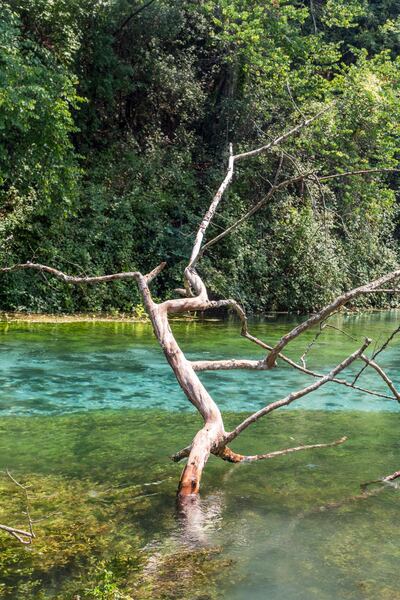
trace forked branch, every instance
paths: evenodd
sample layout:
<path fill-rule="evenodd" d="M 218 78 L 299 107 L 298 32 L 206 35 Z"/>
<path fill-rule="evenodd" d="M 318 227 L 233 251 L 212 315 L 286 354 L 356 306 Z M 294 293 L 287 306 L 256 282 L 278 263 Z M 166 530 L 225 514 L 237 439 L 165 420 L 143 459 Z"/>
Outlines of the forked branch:
<path fill-rule="evenodd" d="M 318 324 L 345 305 L 359 296 L 365 294 L 369 293 L 399 278 L 400 276 L 400 268 L 394 271 L 362 286 L 360 286 L 342 294 L 308 319 L 301 323 L 280 339 L 278 343 L 273 347 L 266 359 L 268 366 L 273 367 L 278 356 L 285 346 L 305 331 Z"/>
<path fill-rule="evenodd" d="M 157 339 L 182 390 L 203 418 L 204 426 L 197 433 L 191 444 L 176 454 L 173 460 L 188 459 L 181 476 L 179 487 L 180 498 L 198 493 L 203 469 L 210 454 L 238 462 L 266 459 L 303 450 L 335 446 L 345 442 L 345 437 L 331 443 L 300 446 L 253 456 L 238 455 L 228 448 L 228 444 L 250 425 L 278 408 L 286 406 L 312 392 L 328 382 L 334 382 L 386 398 L 392 397 L 360 387 L 335 377 L 357 359 L 363 360 L 378 373 L 398 401 L 400 397 L 393 384 L 382 368 L 363 354 L 370 342 L 367 338 L 362 346 L 325 375 L 310 370 L 304 365 L 297 364 L 282 353 L 284 347 L 303 332 L 324 320 L 351 300 L 362 294 L 380 291 L 400 277 L 400 269 L 341 295 L 328 305 L 288 333 L 274 346 L 270 346 L 250 333 L 245 312 L 235 300 L 210 300 L 204 282 L 196 270 L 196 266 L 203 252 L 220 240 L 263 207 L 272 197 L 274 193 L 299 181 L 312 180 L 316 177 L 321 181 L 358 174 L 375 172 L 375 170 L 356 171 L 317 177 L 315 173 L 303 173 L 279 182 L 282 160 L 268 194 L 244 215 L 219 235 L 203 245 L 205 234 L 216 213 L 222 198 L 233 179 L 235 162 L 259 155 L 278 145 L 313 122 L 328 110 L 329 106 L 314 116 L 305 120 L 265 145 L 250 151 L 234 155 L 232 145 L 229 150 L 228 167 L 225 176 L 202 219 L 196 234 L 188 265 L 184 271 L 185 297 L 157 303 L 152 298 L 148 284 L 164 269 L 165 263 L 161 264 L 146 275 L 133 271 L 100 276 L 70 276 L 55 268 L 40 264 L 28 262 L 1 268 L 0 273 L 31 269 L 54 276 L 67 284 L 78 285 L 101 284 L 119 280 L 132 280 L 136 282 Z M 275 366 L 278 357 L 294 368 L 317 379 L 314 383 L 283 398 L 268 404 L 245 419 L 232 432 L 226 433 L 220 410 L 195 372 L 210 369 L 250 369 L 254 371 L 267 370 Z M 265 359 L 259 361 L 240 359 L 213 361 L 188 361 L 172 333 L 168 316 L 229 306 L 241 320 L 241 335 L 269 352 Z M 35 534 L 0 525 L 3 530 L 20 539 L 32 539 Z"/>
<path fill-rule="evenodd" d="M 226 435 L 224 441 L 228 443 L 235 439 L 239 434 L 262 417 L 283 406 L 287 406 L 293 402 L 310 393 L 316 390 L 323 385 L 333 380 L 337 374 L 343 370 L 362 355 L 362 354 L 372 341 L 367 338 L 361 347 L 349 356 L 334 368 L 326 375 L 314 383 L 300 390 L 291 393 L 283 399 L 273 402 L 249 416 L 232 431 Z"/>
<path fill-rule="evenodd" d="M 20 542 L 25 545 L 30 545 L 35 537 L 34 533 L 29 531 L 7 526 L 0 524 L 0 530 L 4 531 L 14 537 Z"/>

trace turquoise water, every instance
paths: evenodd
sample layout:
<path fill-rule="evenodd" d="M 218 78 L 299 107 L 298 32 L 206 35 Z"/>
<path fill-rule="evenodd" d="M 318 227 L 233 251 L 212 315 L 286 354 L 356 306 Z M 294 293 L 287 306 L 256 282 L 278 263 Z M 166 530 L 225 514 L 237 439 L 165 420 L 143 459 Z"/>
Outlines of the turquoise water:
<path fill-rule="evenodd" d="M 24 499 L 3 471 L 7 468 L 28 487 L 37 540 L 27 549 L 0 533 L 0 599 L 75 600 L 265 600 L 399 600 L 398 573 L 400 554 L 399 491 L 395 485 L 377 486 L 378 494 L 359 499 L 361 482 L 377 479 L 400 468 L 399 439 L 400 413 L 396 402 L 371 397 L 332 384 L 292 409 L 276 412 L 247 430 L 235 443 L 235 450 L 247 453 L 265 452 L 297 445 L 331 441 L 347 434 L 350 440 L 340 447 L 304 452 L 252 464 L 232 465 L 211 457 L 205 471 L 200 502 L 185 515 L 176 512 L 175 491 L 182 466 L 171 462 L 169 456 L 190 441 L 200 424 L 166 365 L 147 324 L 44 324 L 0 323 L 0 522 L 26 527 Z M 224 412 L 227 429 L 242 419 L 244 412 L 260 407 L 311 380 L 284 366 L 267 373 L 230 372 L 201 374 Z M 333 322 L 359 340 L 355 341 L 331 329 L 309 355 L 308 366 L 325 372 L 356 348 L 363 335 L 369 335 L 377 346 L 397 326 L 398 312 L 346 316 Z M 175 335 L 192 358 L 259 357 L 263 353 L 238 336 L 237 323 L 211 322 L 174 323 Z M 266 341 L 275 342 L 294 322 L 281 317 L 253 324 L 253 330 Z M 379 361 L 399 386 L 400 346 L 396 338 Z M 358 383 L 385 393 L 385 389 L 367 369 Z M 298 360 L 306 344 L 296 341 L 287 353 Z"/>
<path fill-rule="evenodd" d="M 149 324 L 99 323 L 50 324 L 0 323 L 0 386 L 2 390 L 0 415 L 67 414 L 73 411 L 132 408 L 190 411 L 191 407 L 177 385 L 175 379 L 158 346 Z M 292 390 L 310 384 L 310 378 L 282 363 L 279 369 L 267 372 L 227 371 L 204 373 L 200 376 L 223 410 L 242 411 L 259 409 L 267 402 L 280 398 Z M 325 372 L 357 348 L 366 334 L 374 340 L 373 347 L 383 341 L 395 326 L 397 313 L 393 312 L 359 315 L 338 318 L 331 323 L 343 328 L 359 341 L 352 340 L 335 329 L 327 329 L 309 355 L 308 367 Z M 260 359 L 264 352 L 239 336 L 239 325 L 233 322 L 177 323 L 173 327 L 178 339 L 190 358 L 197 359 L 247 357 Z M 295 407 L 331 410 L 380 410 L 399 411 L 399 405 L 343 387 L 328 384 L 313 395 L 297 402 Z M 252 331 L 262 339 L 271 343 L 285 333 L 296 321 L 283 318 L 276 318 L 253 324 Z M 396 339 L 379 361 L 390 373 L 395 383 L 400 386 L 400 374 L 397 367 L 400 357 L 400 345 Z M 386 386 L 376 378 L 374 371 L 367 369 L 359 381 L 358 385 L 386 393 Z M 288 355 L 297 360 L 314 336 L 313 332 L 297 340 L 288 347 Z M 361 366 L 358 362 L 346 372 L 350 380 Z"/>

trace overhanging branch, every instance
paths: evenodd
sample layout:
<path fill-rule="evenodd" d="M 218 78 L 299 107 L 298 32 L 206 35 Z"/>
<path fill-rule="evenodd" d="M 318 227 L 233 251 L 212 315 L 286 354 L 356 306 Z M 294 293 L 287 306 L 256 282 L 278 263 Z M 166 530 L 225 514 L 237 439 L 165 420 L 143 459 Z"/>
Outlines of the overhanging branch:
<path fill-rule="evenodd" d="M 400 277 L 400 268 L 394 271 L 364 285 L 353 289 L 339 296 L 332 302 L 293 329 L 279 340 L 279 341 L 272 349 L 266 359 L 267 364 L 270 368 L 274 366 L 276 359 L 279 354 L 288 343 L 292 341 L 302 333 L 324 320 L 334 312 L 359 296 L 380 288 L 386 284 L 395 280 Z"/>
<path fill-rule="evenodd" d="M 337 374 L 347 367 L 353 362 L 358 359 L 371 342 L 371 339 L 366 339 L 364 343 L 359 349 L 349 356 L 339 364 L 326 375 L 314 383 L 300 390 L 291 393 L 283 399 L 273 402 L 251 415 L 243 421 L 232 431 L 225 436 L 224 441 L 225 445 L 234 439 L 249 426 L 254 423 L 262 417 L 283 406 L 287 406 L 296 400 L 316 390 L 323 385 L 333 380 Z"/>

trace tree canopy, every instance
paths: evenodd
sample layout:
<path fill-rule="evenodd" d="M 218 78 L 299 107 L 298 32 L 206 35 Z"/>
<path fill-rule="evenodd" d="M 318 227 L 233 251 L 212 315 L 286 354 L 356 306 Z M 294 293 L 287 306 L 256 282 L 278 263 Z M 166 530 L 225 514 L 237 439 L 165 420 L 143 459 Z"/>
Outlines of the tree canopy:
<path fill-rule="evenodd" d="M 155 288 L 161 294 L 179 284 L 193 233 L 226 167 L 230 142 L 237 153 L 261 144 L 328 106 L 323 116 L 277 149 L 242 163 L 224 200 L 224 209 L 215 219 L 209 232 L 212 238 L 267 195 L 278 166 L 285 177 L 315 172 L 320 178 L 295 183 L 278 192 L 274 200 L 206 253 L 201 266 L 212 296 L 235 297 L 250 309 L 313 310 L 338 294 L 393 269 L 398 262 L 398 203 L 395 195 L 399 152 L 400 8 L 393 0 L 312 1 L 250 0 L 192 1 L 60 0 L 4 0 L 0 13 L 0 257 L 4 266 L 29 260 L 62 266 L 66 271 L 92 275 L 139 269 L 145 272 L 165 258 L 169 266 Z M 134 285 L 126 281 L 93 288 L 70 289 L 63 284 L 16 272 L 4 276 L 0 294 L 0 307 L 9 310 L 63 311 L 82 310 L 131 310 L 139 300 Z M 348 177 L 327 177 L 350 171 L 365 171 Z M 364 303 L 391 301 L 370 296 Z"/>

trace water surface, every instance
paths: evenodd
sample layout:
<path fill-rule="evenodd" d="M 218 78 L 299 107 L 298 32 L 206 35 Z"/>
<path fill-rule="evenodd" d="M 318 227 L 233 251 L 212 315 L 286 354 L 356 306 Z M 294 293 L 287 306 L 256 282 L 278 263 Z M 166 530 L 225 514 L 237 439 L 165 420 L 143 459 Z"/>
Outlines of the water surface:
<path fill-rule="evenodd" d="M 230 465 L 212 457 L 205 471 L 201 501 L 185 518 L 176 512 L 175 491 L 181 468 L 167 457 L 188 443 L 201 423 L 178 388 L 146 324 L 87 324 L 35 325 L 1 323 L 0 470 L 9 469 L 21 481 L 28 484 L 37 539 L 29 550 L 1 534 L 0 541 L 0 599 L 120 599 L 274 600 L 399 599 L 397 571 L 400 557 L 399 492 L 394 485 L 380 486 L 377 494 L 360 499 L 360 484 L 400 469 L 399 436 L 400 416 L 397 403 L 332 385 L 297 404 L 298 408 L 277 412 L 248 429 L 234 444 L 236 450 L 247 453 L 264 452 L 302 444 L 332 441 L 346 434 L 350 440 L 340 447 L 304 452 L 252 464 Z M 227 372 L 202 374 L 202 378 L 223 409 L 227 428 L 242 420 L 244 414 L 310 381 L 307 377 L 285 367 L 266 373 Z M 326 372 L 355 348 L 365 333 L 378 345 L 396 326 L 398 312 L 348 316 L 335 322 L 359 341 L 330 329 L 309 355 L 308 366 Z M 237 323 L 174 323 L 175 335 L 192 358 L 261 357 L 263 352 L 239 337 Z M 0 522 L 25 526 L 24 499 L 4 473 L 0 480 Z M 254 324 L 253 330 L 266 341 L 275 342 L 289 326 L 282 317 Z M 399 346 L 395 339 L 380 361 L 399 385 Z M 367 369 L 358 383 L 385 392 L 384 388 Z M 296 341 L 287 353 L 298 360 L 306 344 Z M 346 375 L 355 374 L 361 365 L 356 366 Z"/>
<path fill-rule="evenodd" d="M 110 323 L 35 324 L 17 323 L 0 323 L 0 386 L 1 390 L 0 415 L 59 414 L 98 409 L 141 408 L 190 411 L 191 407 L 179 387 L 154 337 L 150 324 L 142 323 Z M 310 378 L 282 363 L 279 368 L 268 372 L 226 371 L 201 373 L 202 379 L 222 409 L 230 411 L 258 410 L 268 401 L 278 399 L 292 390 L 310 384 Z M 335 329 L 326 329 L 307 357 L 307 365 L 317 371 L 326 372 L 358 347 L 366 335 L 373 339 L 372 350 L 380 345 L 395 327 L 399 312 L 391 311 L 334 318 L 330 323 L 345 330 L 348 336 Z M 173 324 L 174 332 L 188 357 L 194 359 L 231 358 L 263 358 L 263 350 L 239 336 L 240 327 L 236 322 L 208 321 Z M 343 387 L 328 384 L 314 394 L 296 403 L 296 407 L 331 410 L 378 410 L 399 411 L 399 405 Z M 276 317 L 251 325 L 252 333 L 272 344 L 297 323 L 294 319 Z M 400 374 L 397 367 L 400 359 L 400 346 L 396 338 L 380 360 L 382 366 L 389 370 L 394 382 L 400 385 Z M 316 333 L 315 329 L 296 339 L 287 349 L 287 354 L 297 362 Z M 385 384 L 377 379 L 373 370 L 367 369 L 358 382 L 360 386 L 386 393 Z M 347 377 L 351 380 L 362 365 L 358 361 L 347 370 Z"/>

